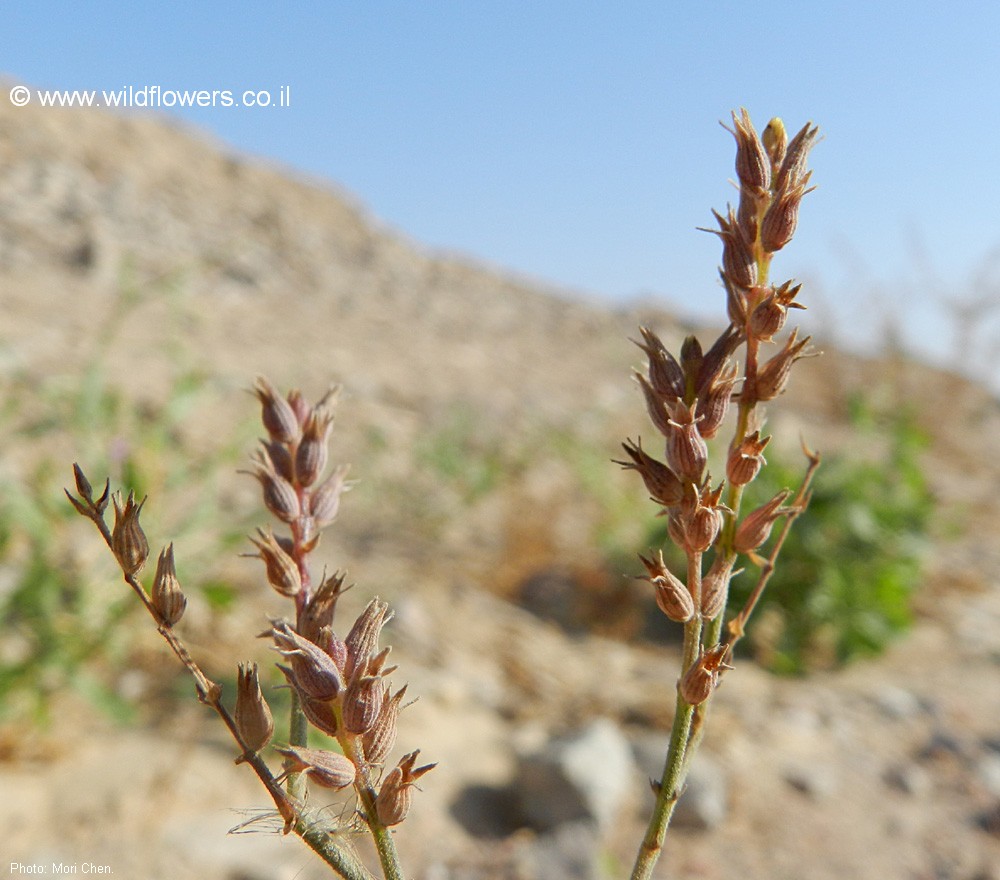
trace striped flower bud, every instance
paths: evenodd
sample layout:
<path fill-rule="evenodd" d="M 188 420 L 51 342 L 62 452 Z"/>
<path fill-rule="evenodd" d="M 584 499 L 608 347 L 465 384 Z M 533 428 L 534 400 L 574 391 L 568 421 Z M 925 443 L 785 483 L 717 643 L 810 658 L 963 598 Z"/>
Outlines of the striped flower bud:
<path fill-rule="evenodd" d="M 394 746 L 396 739 L 398 717 L 406 690 L 406 685 L 390 697 L 390 686 L 386 685 L 383 692 L 382 707 L 374 724 L 363 736 L 364 755 L 367 761 L 372 764 L 383 764 Z"/>
<path fill-rule="evenodd" d="M 648 376 L 651 387 L 662 400 L 681 399 L 685 396 L 685 377 L 681 366 L 655 333 L 646 327 L 639 327 L 644 341 L 640 343 L 633 340 L 648 357 Z"/>
<path fill-rule="evenodd" d="M 755 399 L 759 401 L 766 401 L 774 399 L 785 390 L 789 378 L 792 365 L 798 360 L 809 355 L 803 351 L 811 340 L 808 336 L 798 342 L 796 327 L 786 341 L 781 351 L 766 362 L 758 373 L 754 387 Z"/>
<path fill-rule="evenodd" d="M 695 662 L 677 684 L 681 697 L 691 705 L 698 705 L 706 701 L 718 685 L 720 675 L 723 670 L 733 668 L 725 664 L 730 650 L 729 645 L 721 644 L 707 651 L 702 651 Z"/>
<path fill-rule="evenodd" d="M 751 482 L 756 478 L 766 461 L 762 453 L 770 440 L 770 435 L 761 439 L 759 431 L 755 431 L 743 438 L 739 445 L 731 449 L 727 460 L 726 475 L 730 484 L 738 486 L 745 485 Z"/>
<path fill-rule="evenodd" d="M 680 503 L 683 496 L 683 485 L 674 473 L 664 464 L 646 453 L 641 446 L 641 440 L 635 443 L 628 439 L 622 446 L 632 460 L 632 462 L 614 461 L 625 469 L 631 469 L 638 472 L 652 499 L 665 507 L 670 507 Z"/>
<path fill-rule="evenodd" d="M 407 817 L 411 804 L 411 790 L 417 780 L 436 766 L 436 763 L 413 768 L 420 751 L 418 750 L 404 756 L 396 767 L 387 774 L 381 785 L 376 801 L 376 810 L 379 821 L 383 826 L 390 827 L 401 823 Z"/>
<path fill-rule="evenodd" d="M 339 597 L 347 590 L 344 586 L 345 572 L 338 572 L 329 577 L 325 575 L 319 586 L 315 588 L 305 609 L 299 613 L 296 630 L 304 637 L 316 643 L 322 628 L 332 626 Z"/>
<path fill-rule="evenodd" d="M 158 558 L 157 567 L 151 591 L 151 600 L 153 605 L 163 622 L 168 626 L 173 626 L 180 620 L 186 608 L 187 601 L 181 588 L 175 569 L 172 543 L 162 550 Z"/>
<path fill-rule="evenodd" d="M 708 453 L 707 445 L 699 432 L 698 424 L 700 417 L 695 415 L 696 403 L 689 407 L 680 401 L 673 409 L 668 424 L 668 431 L 666 435 L 666 452 L 667 464 L 680 479 L 700 483 L 707 461 Z"/>
<path fill-rule="evenodd" d="M 289 685 L 295 689 L 298 694 L 300 707 L 309 722 L 320 731 L 330 736 L 336 736 L 338 731 L 338 724 L 333 702 L 313 699 L 303 692 L 297 687 L 293 671 L 289 668 L 280 664 L 275 664 L 285 677 Z"/>
<path fill-rule="evenodd" d="M 312 493 L 310 499 L 310 512 L 315 521 L 317 529 L 323 529 L 329 525 L 335 520 L 339 510 L 341 494 L 350 489 L 352 484 L 346 481 L 349 465 L 339 465 L 333 471 Z"/>
<path fill-rule="evenodd" d="M 778 493 L 770 500 L 747 515 L 737 528 L 733 546 L 738 553 L 750 553 L 762 545 L 769 537 L 774 524 L 780 517 L 789 515 L 795 512 L 793 508 L 785 508 L 781 506 L 790 494 L 790 490 L 785 489 Z"/>
<path fill-rule="evenodd" d="M 342 754 L 330 751 L 289 746 L 275 750 L 286 757 L 286 767 L 292 772 L 304 772 L 308 778 L 323 787 L 333 789 L 343 789 L 354 782 L 356 775 L 355 765 Z"/>
<path fill-rule="evenodd" d="M 300 430 L 299 421 L 291 404 L 279 394 L 277 390 L 266 378 L 260 376 L 254 381 L 253 390 L 262 406 L 262 423 L 270 436 L 275 442 L 290 444 L 298 441 Z"/>
<path fill-rule="evenodd" d="M 380 714 L 384 695 L 383 684 L 383 677 L 396 670 L 396 666 L 384 667 L 390 648 L 387 647 L 377 655 L 371 656 L 362 664 L 357 667 L 349 681 L 344 695 L 342 716 L 345 729 L 351 733 L 360 734 L 367 733 L 374 725 Z"/>
<path fill-rule="evenodd" d="M 378 639 L 382 628 L 393 617 L 388 605 L 375 596 L 358 617 L 344 641 L 347 649 L 347 659 L 345 667 L 345 676 L 349 679 L 353 677 L 355 669 L 377 652 Z"/>
<path fill-rule="evenodd" d="M 264 504 L 273 515 L 283 522 L 291 523 L 298 519 L 301 513 L 299 498 L 292 484 L 279 474 L 269 456 L 258 451 L 257 456 L 252 463 L 253 471 L 243 471 L 257 479 L 261 486 Z"/>
<path fill-rule="evenodd" d="M 686 623 L 694 617 L 695 611 L 693 600 L 691 594 L 686 585 L 663 566 L 661 574 L 650 578 L 655 590 L 655 597 L 658 607 L 669 619 L 679 623 Z"/>
<path fill-rule="evenodd" d="M 254 753 L 260 751 L 270 742 L 274 729 L 272 714 L 267 703 L 264 699 L 259 685 L 258 668 L 256 663 L 239 663 L 236 705 L 234 712 L 234 721 L 243 744 L 249 752 Z"/>
<path fill-rule="evenodd" d="M 282 655 L 290 659 L 296 687 L 311 698 L 318 700 L 332 700 L 344 689 L 340 671 L 334 661 L 322 648 L 295 632 L 286 621 L 281 621 L 273 627 L 272 632 L 276 648 Z"/>
<path fill-rule="evenodd" d="M 292 598 L 298 595 L 302 587 L 301 573 L 297 563 L 285 550 L 269 528 L 266 532 L 258 528 L 258 538 L 250 537 L 250 540 L 259 551 L 256 556 L 264 561 L 267 578 L 270 585 L 281 595 Z"/>
<path fill-rule="evenodd" d="M 712 565 L 702 580 L 701 607 L 701 614 L 704 619 L 711 620 L 715 618 L 724 610 L 730 582 L 734 574 L 732 570 L 734 562 L 734 557 L 717 555 Z"/>
<path fill-rule="evenodd" d="M 115 520 L 112 532 L 112 549 L 125 575 L 135 575 L 143 568 L 148 557 L 149 549 L 147 540 L 139 521 L 139 516 L 146 499 L 136 505 L 134 493 L 130 491 L 127 499 L 123 502 L 121 492 L 115 492 L 112 498 L 115 514 Z"/>
<path fill-rule="evenodd" d="M 742 107 L 738 118 L 734 110 L 732 116 L 734 128 L 729 130 L 734 135 L 737 144 L 736 161 L 736 172 L 741 184 L 751 189 L 766 190 L 770 187 L 771 161 L 752 123 L 748 111 Z"/>
<path fill-rule="evenodd" d="M 295 462 L 295 475 L 300 486 L 311 486 L 326 467 L 328 456 L 328 442 L 333 420 L 333 413 L 321 406 L 312 409 L 303 426 L 302 436 L 296 449 Z"/>
<path fill-rule="evenodd" d="M 737 381 L 737 368 L 735 363 L 720 369 L 703 395 L 699 397 L 699 411 L 702 417 L 698 424 L 698 432 L 703 439 L 708 440 L 716 436 L 725 418 L 731 401 L 733 390 Z"/>

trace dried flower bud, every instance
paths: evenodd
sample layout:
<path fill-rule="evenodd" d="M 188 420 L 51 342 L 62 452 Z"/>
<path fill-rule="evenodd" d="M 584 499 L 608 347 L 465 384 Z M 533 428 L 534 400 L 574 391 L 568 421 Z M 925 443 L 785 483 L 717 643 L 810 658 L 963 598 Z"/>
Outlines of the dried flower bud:
<path fill-rule="evenodd" d="M 790 494 L 790 490 L 785 489 L 778 493 L 770 500 L 747 515 L 736 530 L 733 547 L 739 553 L 749 553 L 762 545 L 769 537 L 774 523 L 779 518 L 793 513 L 795 509 L 780 507 Z"/>
<path fill-rule="evenodd" d="M 272 632 L 277 651 L 291 660 L 295 686 L 311 698 L 317 700 L 332 700 L 344 689 L 340 671 L 335 662 L 322 648 L 298 634 L 283 620 L 273 627 Z"/>
<path fill-rule="evenodd" d="M 727 479 L 731 485 L 746 485 L 755 479 L 766 461 L 762 453 L 770 440 L 770 435 L 761 439 L 759 430 L 745 436 L 737 447 L 731 449 L 727 461 Z"/>
<path fill-rule="evenodd" d="M 778 287 L 773 287 L 771 293 L 764 297 L 752 311 L 748 324 L 748 333 L 760 341 L 770 341 L 783 327 L 786 319 L 788 308 L 798 308 L 802 309 L 806 307 L 792 301 L 802 287 L 789 281 Z"/>
<path fill-rule="evenodd" d="M 803 197 L 808 191 L 803 183 L 788 190 L 782 190 L 776 194 L 762 220 L 760 230 L 760 246 L 768 253 L 778 252 L 792 240 L 797 225 L 799 208 Z"/>
<path fill-rule="evenodd" d="M 721 671 L 732 668 L 725 663 L 731 646 L 723 644 L 701 653 L 696 661 L 680 680 L 678 687 L 681 697 L 691 705 L 698 705 L 706 701 L 718 684 Z"/>
<path fill-rule="evenodd" d="M 809 153 L 815 143 L 819 128 L 808 122 L 792 139 L 787 146 L 785 154 L 777 179 L 774 183 L 774 190 L 779 191 L 804 182 L 806 173 L 805 168 Z"/>
<path fill-rule="evenodd" d="M 135 575 L 144 567 L 149 551 L 147 539 L 139 522 L 139 517 L 146 498 L 137 505 L 132 491 L 122 506 L 122 497 L 120 492 L 115 492 L 112 497 L 115 513 L 115 520 L 112 532 L 112 549 L 125 575 Z"/>
<path fill-rule="evenodd" d="M 670 432 L 669 417 L 663 398 L 657 393 L 644 376 L 636 372 L 634 377 L 640 386 L 644 396 L 651 421 L 658 431 L 665 436 Z M 671 398 L 672 403 L 680 398 Z"/>
<path fill-rule="evenodd" d="M 667 462 L 672 471 L 681 479 L 696 482 L 701 480 L 707 462 L 708 452 L 707 445 L 699 432 L 698 423 L 701 417 L 695 415 L 696 405 L 689 407 L 679 402 L 674 408 L 668 423 L 668 432 L 666 436 L 666 452 Z"/>
<path fill-rule="evenodd" d="M 273 440 L 279 443 L 293 444 L 298 440 L 300 429 L 299 421 L 289 401 L 280 396 L 276 389 L 266 378 L 259 376 L 254 383 L 253 390 L 262 405 L 262 423 Z"/>
<path fill-rule="evenodd" d="M 772 171 L 772 177 L 776 177 L 784 161 L 788 142 L 787 133 L 783 121 L 778 117 L 774 117 L 769 122 L 762 134 L 762 142 L 770 160 Z"/>
<path fill-rule="evenodd" d="M 393 617 L 388 605 L 375 596 L 358 617 L 344 641 L 348 655 L 344 674 L 349 680 L 354 674 L 354 670 L 377 651 L 378 639 L 382 628 Z"/>
<path fill-rule="evenodd" d="M 693 501 L 685 501 L 685 508 L 676 519 L 676 524 L 672 519 L 668 526 L 672 538 L 688 553 L 702 553 L 710 548 L 718 535 L 723 523 L 723 512 L 730 509 L 720 502 L 724 485 L 720 484 L 715 490 L 708 490 L 707 484 L 699 489 L 693 497 Z"/>
<path fill-rule="evenodd" d="M 786 388 L 792 365 L 799 359 L 808 355 L 804 350 L 811 340 L 808 336 L 797 342 L 797 327 L 791 334 L 781 351 L 765 363 L 758 374 L 754 387 L 755 399 L 759 401 L 768 401 L 780 395 Z"/>
<path fill-rule="evenodd" d="M 265 456 L 270 464 L 270 468 L 283 479 L 290 483 L 294 480 L 294 469 L 291 454 L 287 445 L 273 441 L 267 442 L 262 440 L 260 456 Z"/>
<path fill-rule="evenodd" d="M 292 598 L 298 595 L 302 587 L 301 572 L 296 562 L 285 550 L 269 528 L 266 532 L 258 528 L 259 538 L 250 537 L 250 541 L 257 547 L 259 552 L 256 556 L 264 561 L 268 582 L 281 595 Z"/>
<path fill-rule="evenodd" d="M 346 787 L 354 782 L 356 775 L 356 769 L 353 763 L 342 754 L 331 751 L 288 746 L 284 748 L 277 748 L 275 750 L 287 758 L 286 766 L 293 772 L 304 772 L 310 779 L 323 787 L 338 790 Z"/>
<path fill-rule="evenodd" d="M 628 439 L 622 446 L 632 460 L 632 462 L 614 461 L 624 468 L 636 470 L 641 477 L 647 490 L 654 501 L 667 507 L 680 503 L 683 493 L 683 484 L 667 466 L 645 453 L 641 446 L 641 440 L 634 444 Z"/>
<path fill-rule="evenodd" d="M 729 283 L 738 288 L 747 289 L 757 284 L 759 273 L 757 262 L 752 253 L 751 240 L 746 237 L 735 211 L 730 206 L 726 217 L 713 210 L 713 214 L 720 229 L 701 228 L 702 230 L 718 235 L 723 243 L 722 273 Z"/>
<path fill-rule="evenodd" d="M 725 370 L 729 359 L 739 346 L 742 340 L 741 331 L 729 324 L 704 355 L 695 386 L 699 396 L 707 388 L 716 382 L 718 378 Z"/>
<path fill-rule="evenodd" d="M 396 767 L 392 769 L 383 781 L 376 799 L 376 810 L 380 823 L 384 826 L 389 827 L 399 824 L 406 818 L 411 804 L 411 789 L 417 780 L 437 765 L 431 764 L 414 769 L 414 765 L 420 750 L 405 755 Z"/>
<path fill-rule="evenodd" d="M 717 555 L 711 567 L 702 579 L 701 612 L 703 618 L 707 620 L 715 619 L 724 609 L 728 593 L 729 584 L 734 574 L 732 570 L 735 558 Z"/>
<path fill-rule="evenodd" d="M 320 731 L 330 736 L 336 736 L 338 731 L 338 725 L 333 702 L 313 699 L 303 692 L 297 687 L 293 671 L 287 667 L 280 664 L 276 664 L 278 668 L 284 675 L 288 684 L 297 691 L 301 708 L 308 721 Z"/>
<path fill-rule="evenodd" d="M 390 688 L 386 685 L 383 692 L 382 708 L 374 724 L 363 736 L 363 745 L 365 758 L 371 764 L 383 764 L 388 756 L 396 740 L 397 726 L 397 721 L 401 706 L 406 690 L 406 685 L 390 697 Z"/>
<path fill-rule="evenodd" d="M 296 450 L 295 463 L 295 473 L 300 486 L 309 486 L 313 484 L 327 465 L 329 436 L 333 421 L 333 413 L 322 407 L 315 407 L 310 413 L 304 424 L 301 439 Z"/>
<path fill-rule="evenodd" d="M 258 752 L 270 742 L 274 729 L 272 714 L 267 703 L 264 699 L 260 689 L 257 663 L 239 663 L 238 670 L 237 698 L 234 714 L 234 721 L 243 744 L 249 752 Z"/>
<path fill-rule="evenodd" d="M 151 591 L 151 602 L 165 625 L 173 626 L 180 620 L 185 610 L 187 601 L 182 591 L 175 569 L 172 543 L 162 550 L 158 558 L 157 567 Z"/>
<path fill-rule="evenodd" d="M 655 589 L 655 596 L 656 602 L 661 611 L 671 620 L 680 623 L 686 623 L 694 617 L 695 611 L 693 600 L 690 592 L 685 584 L 669 571 L 663 563 L 662 554 L 655 563 L 640 556 L 650 574 L 650 580 Z M 653 574 L 654 570 L 658 573 Z"/>
<path fill-rule="evenodd" d="M 372 728 L 381 712 L 384 694 L 383 685 L 383 677 L 395 670 L 395 666 L 383 668 L 390 649 L 387 647 L 377 655 L 369 657 L 363 664 L 356 667 L 345 691 L 342 717 L 345 729 L 351 733 L 364 734 Z"/>
<path fill-rule="evenodd" d="M 699 410 L 702 416 L 698 424 L 698 432 L 704 440 L 715 438 L 726 416 L 737 379 L 737 366 L 733 364 L 720 370 L 702 396 L 699 397 Z"/>
<path fill-rule="evenodd" d="M 346 477 L 349 470 L 349 465 L 339 465 L 334 470 L 312 493 L 310 500 L 310 512 L 315 521 L 317 529 L 323 529 L 334 521 L 338 513 L 341 495 L 351 488 L 351 483 L 346 482 Z"/>
<path fill-rule="evenodd" d="M 734 129 L 729 129 L 736 139 L 737 144 L 736 163 L 736 172 L 741 184 L 751 189 L 766 190 L 770 187 L 770 160 L 745 108 L 741 108 L 739 118 L 733 111 L 732 116 Z"/>
<path fill-rule="evenodd" d="M 640 327 L 640 332 L 643 337 L 644 343 L 634 342 L 647 354 L 649 383 L 661 399 L 667 400 L 675 398 L 680 399 L 686 394 L 684 373 L 680 365 L 655 333 L 646 327 Z"/>
<path fill-rule="evenodd" d="M 261 485 L 264 504 L 272 514 L 284 523 L 291 523 L 298 519 L 301 512 L 299 498 L 293 486 L 276 471 L 273 463 L 268 456 L 259 452 L 253 462 L 253 471 L 243 471 L 256 478 Z"/>
<path fill-rule="evenodd" d="M 316 643 L 322 628 L 332 626 L 337 603 L 341 594 L 347 591 L 344 586 L 345 572 L 338 572 L 331 576 L 324 575 L 323 579 L 313 592 L 305 609 L 299 613 L 296 630 L 304 637 Z"/>

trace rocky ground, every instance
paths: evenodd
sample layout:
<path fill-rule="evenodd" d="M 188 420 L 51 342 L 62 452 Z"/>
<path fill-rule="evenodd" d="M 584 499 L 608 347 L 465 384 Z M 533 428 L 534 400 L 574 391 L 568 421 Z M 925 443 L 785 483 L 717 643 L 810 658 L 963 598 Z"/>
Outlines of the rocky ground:
<path fill-rule="evenodd" d="M 397 836 L 413 878 L 602 878 L 626 875 L 651 798 L 644 779 L 659 773 L 676 675 L 676 651 L 585 625 L 609 611 L 599 591 L 566 628 L 508 602 L 533 575 L 561 578 L 585 597 L 598 573 L 599 500 L 581 489 L 580 474 L 598 473 L 611 498 L 642 506 L 642 496 L 608 463 L 623 436 L 649 431 L 627 369 L 639 359 L 626 338 L 649 321 L 674 344 L 687 329 L 651 307 L 615 312 L 474 266 L 430 255 L 380 228 L 342 196 L 233 156 L 156 121 L 0 106 L 0 374 L 20 413 L 45 410 L 47 388 L 74 385 L 99 355 L 103 375 L 139 410 L 159 405 L 191 370 L 201 377 L 199 404 L 171 441 L 181 449 L 213 449 L 241 432 L 252 403 L 242 391 L 258 372 L 317 395 L 333 380 L 345 384 L 333 457 L 352 462 L 362 481 L 349 496 L 321 561 L 349 568 L 358 585 L 344 602 L 349 615 L 377 591 L 398 609 L 386 635 L 416 702 L 402 715 L 400 745 L 438 763 Z M 998 407 L 990 395 L 961 379 L 897 358 L 862 360 L 831 351 L 804 363 L 789 394 L 771 409 L 770 431 L 794 449 L 800 432 L 824 450 L 850 448 L 844 400 L 856 388 L 916 404 L 934 443 L 925 461 L 942 517 L 914 630 L 880 659 L 799 680 L 778 679 L 743 661 L 718 691 L 705 744 L 657 877 L 667 878 L 989 880 L 1000 878 L 1000 595 L 996 584 Z M 142 707 L 138 724 L 116 726 L 70 691 L 57 695 L 48 729 L 9 723 L 0 739 L 0 863 L 107 865 L 116 877 L 249 879 L 322 877 L 321 865 L 294 839 L 281 838 L 249 771 L 238 766 L 214 719 L 192 700 L 161 701 L 165 651 L 136 617 L 129 672 L 118 682 Z M 267 649 L 247 640 L 278 602 L 231 553 L 224 567 L 241 589 L 238 608 L 221 618 L 195 599 L 184 625 L 192 645 L 219 671 Z M 218 518 L 255 509 L 254 487 L 228 470 L 209 490 Z M 3 450 L 3 478 L 22 479 L 41 448 L 21 437 Z M 55 430 L 45 435 L 45 455 L 66 465 L 82 454 L 72 434 Z M 458 468 L 427 440 L 444 436 L 442 425 L 457 432 Z M 69 533 L 74 554 L 90 555 L 93 539 L 82 522 Z M 352 836 L 350 803 L 332 803 L 347 836 Z M 626 524 L 615 524 L 621 543 L 641 540 Z M 179 502 L 167 493 L 150 501 L 151 512 Z M 468 464 L 491 457 L 497 462 L 483 473 Z M 580 449 L 605 449 L 592 464 Z M 7 561 L 0 586 L 14 577 Z M 53 494 L 67 478 L 51 476 Z"/>

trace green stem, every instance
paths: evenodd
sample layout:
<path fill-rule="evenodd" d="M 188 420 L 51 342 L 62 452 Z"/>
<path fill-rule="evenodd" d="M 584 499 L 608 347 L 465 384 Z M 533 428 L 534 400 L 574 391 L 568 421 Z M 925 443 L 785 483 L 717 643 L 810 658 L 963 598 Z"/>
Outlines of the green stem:
<path fill-rule="evenodd" d="M 695 706 L 687 702 L 678 691 L 674 718 L 663 772 L 659 784 L 655 787 L 656 801 L 631 874 L 631 880 L 648 880 L 661 854 L 667 829 L 678 800 L 681 794 L 690 764 L 690 735 Z M 700 614 L 696 614 L 693 620 L 685 624 L 682 668 L 682 675 L 697 662 L 700 650 L 702 623 Z M 688 586 L 694 596 L 700 597 L 702 553 L 693 553 L 688 556 Z"/>

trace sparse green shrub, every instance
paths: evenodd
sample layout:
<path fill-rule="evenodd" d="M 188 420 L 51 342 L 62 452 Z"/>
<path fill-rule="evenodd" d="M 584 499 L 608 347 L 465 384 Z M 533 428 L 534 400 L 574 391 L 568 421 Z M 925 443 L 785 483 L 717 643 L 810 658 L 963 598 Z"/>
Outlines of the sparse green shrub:
<path fill-rule="evenodd" d="M 750 620 L 748 646 L 763 664 L 776 672 L 798 674 L 880 653 L 912 623 L 912 595 L 919 586 L 923 559 L 934 503 L 920 459 L 928 440 L 907 408 L 878 413 L 860 395 L 851 402 L 851 421 L 858 437 L 850 452 L 827 456 L 815 480 L 808 514 L 791 531 L 782 550 L 781 560 L 762 598 L 759 615 Z M 771 453 L 768 466 L 748 494 L 751 504 L 761 503 L 783 487 L 795 485 L 799 471 Z M 752 577 L 734 578 L 730 600 L 738 606 L 750 593 Z"/>
<path fill-rule="evenodd" d="M 5 635 L 0 655 L 0 718 L 30 717 L 45 723 L 53 694 L 70 688 L 113 716 L 126 720 L 134 710 L 117 688 L 131 644 L 131 628 L 118 625 L 136 610 L 126 596 L 107 590 L 107 571 L 92 555 L 80 553 L 68 527 L 77 515 L 65 504 L 63 450 L 70 448 L 142 495 L 167 490 L 190 500 L 173 514 L 169 526 L 177 535 L 211 534 L 211 540 L 191 562 L 194 573 L 191 586 L 213 607 L 222 608 L 232 599 L 232 589 L 214 576 L 209 559 L 218 558 L 218 548 L 236 553 L 243 541 L 243 524 L 227 522 L 225 531 L 218 530 L 217 497 L 211 489 L 239 458 L 250 434 L 226 437 L 222 446 L 194 448 L 182 427 L 209 403 L 211 387 L 199 370 L 181 365 L 177 370 L 169 397 L 156 406 L 139 406 L 109 380 L 112 370 L 108 357 L 121 322 L 142 301 L 137 292 L 125 286 L 107 321 L 94 329 L 93 346 L 81 373 L 42 378 L 22 373 L 5 376 L 0 436 L 4 449 L 18 450 L 19 460 L 0 469 L 0 617 Z"/>

